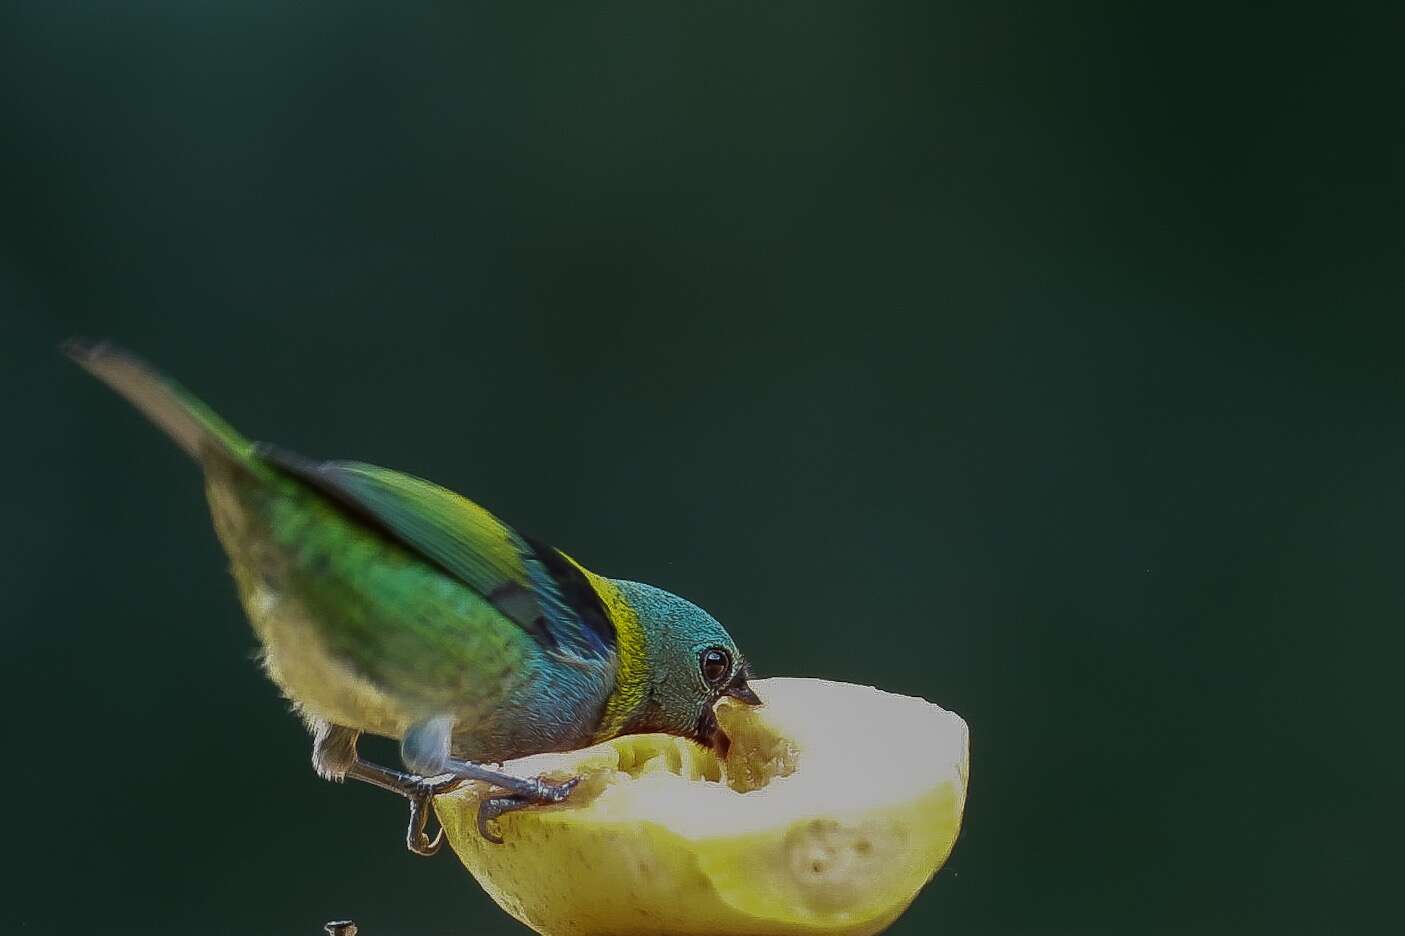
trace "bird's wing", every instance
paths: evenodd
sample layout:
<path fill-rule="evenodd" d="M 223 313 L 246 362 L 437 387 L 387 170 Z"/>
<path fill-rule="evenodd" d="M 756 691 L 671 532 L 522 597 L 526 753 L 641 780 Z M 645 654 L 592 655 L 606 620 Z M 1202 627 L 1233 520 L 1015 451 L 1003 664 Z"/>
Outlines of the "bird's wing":
<path fill-rule="evenodd" d="M 467 498 L 420 478 L 368 464 L 344 461 L 316 462 L 267 445 L 259 445 L 256 452 L 263 459 L 309 485 L 481 594 L 504 614 L 538 640 L 548 652 L 590 663 L 609 659 L 615 651 L 615 627 L 585 573 L 560 551 L 520 534 Z"/>

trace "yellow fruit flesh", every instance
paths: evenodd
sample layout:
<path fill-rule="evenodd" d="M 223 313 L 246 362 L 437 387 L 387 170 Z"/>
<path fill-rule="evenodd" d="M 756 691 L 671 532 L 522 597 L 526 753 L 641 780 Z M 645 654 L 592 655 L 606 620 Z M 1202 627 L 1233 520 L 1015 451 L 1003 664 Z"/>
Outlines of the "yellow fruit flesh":
<path fill-rule="evenodd" d="M 810 679 L 771 679 L 752 683 L 766 705 L 752 708 L 724 698 L 717 715 L 733 744 L 725 761 L 690 742 L 662 735 L 624 737 L 569 754 L 535 756 L 504 765 L 515 775 L 584 779 L 565 804 L 515 812 L 499 819 L 502 846 L 483 841 L 475 827 L 478 801 L 492 790 L 473 784 L 435 800 L 449 843 L 485 890 L 509 913 L 546 936 L 857 934 L 877 934 L 899 916 L 948 856 L 959 830 L 966 792 L 968 767 L 967 728 L 961 718 L 930 703 L 861 686 Z"/>

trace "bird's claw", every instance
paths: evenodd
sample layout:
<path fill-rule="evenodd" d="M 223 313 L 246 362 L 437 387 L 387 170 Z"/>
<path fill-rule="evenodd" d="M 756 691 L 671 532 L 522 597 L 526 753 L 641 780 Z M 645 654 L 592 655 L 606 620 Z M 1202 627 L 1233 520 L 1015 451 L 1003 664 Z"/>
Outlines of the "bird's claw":
<path fill-rule="evenodd" d="M 430 801 L 428 797 L 410 798 L 410 816 L 406 839 L 406 846 L 409 851 L 419 856 L 430 857 L 437 853 L 442 844 L 443 832 L 442 826 L 436 833 L 432 841 L 425 833 L 428 817 L 428 809 Z"/>
<path fill-rule="evenodd" d="M 581 781 L 578 777 L 556 785 L 535 777 L 531 782 L 532 789 L 530 794 L 511 794 L 484 799 L 480 804 L 477 816 L 477 828 L 484 839 L 493 844 L 503 844 L 503 839 L 489 824 L 505 814 L 531 806 L 555 804 L 564 801 Z"/>
<path fill-rule="evenodd" d="M 456 777 L 449 777 L 444 779 L 417 778 L 412 791 L 405 793 L 410 803 L 410 815 L 406 838 L 406 845 L 409 851 L 417 855 L 428 857 L 435 855 L 442 845 L 443 829 L 439 827 L 432 841 L 425 833 L 433 798 L 437 795 L 449 792 L 461 785 L 463 779 Z"/>

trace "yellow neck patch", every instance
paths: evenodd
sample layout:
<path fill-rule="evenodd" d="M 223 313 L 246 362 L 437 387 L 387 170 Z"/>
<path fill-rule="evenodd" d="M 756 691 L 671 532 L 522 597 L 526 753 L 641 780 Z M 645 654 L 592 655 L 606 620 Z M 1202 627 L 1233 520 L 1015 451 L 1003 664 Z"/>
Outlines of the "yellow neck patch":
<path fill-rule="evenodd" d="M 608 699 L 592 742 L 598 742 L 618 736 L 629 720 L 646 698 L 648 690 L 648 670 L 645 635 L 637 613 L 612 581 L 582 568 L 600 598 L 616 629 L 618 666 L 614 687 Z"/>

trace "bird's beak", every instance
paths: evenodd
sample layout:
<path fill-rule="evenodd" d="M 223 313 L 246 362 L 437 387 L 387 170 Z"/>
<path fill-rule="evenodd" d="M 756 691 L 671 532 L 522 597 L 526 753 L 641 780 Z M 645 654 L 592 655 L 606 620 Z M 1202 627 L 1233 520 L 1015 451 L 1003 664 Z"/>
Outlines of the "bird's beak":
<path fill-rule="evenodd" d="M 723 690 L 723 694 L 748 705 L 762 705 L 762 700 L 748 684 L 749 673 L 746 668 L 741 668 L 727 687 Z"/>
<path fill-rule="evenodd" d="M 758 695 L 744 682 L 737 685 L 730 686 L 724 691 L 724 695 L 728 696 L 748 705 L 761 705 L 762 701 Z"/>

